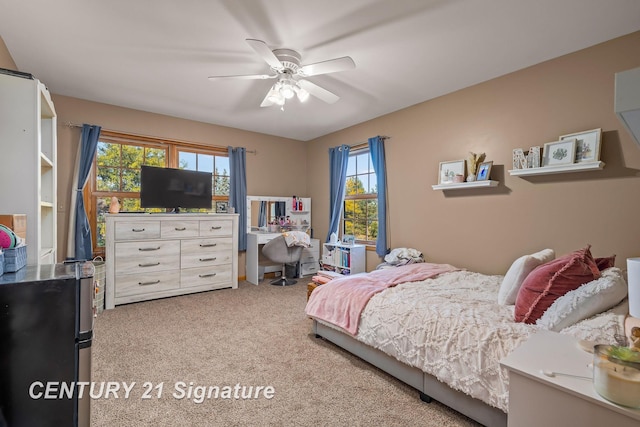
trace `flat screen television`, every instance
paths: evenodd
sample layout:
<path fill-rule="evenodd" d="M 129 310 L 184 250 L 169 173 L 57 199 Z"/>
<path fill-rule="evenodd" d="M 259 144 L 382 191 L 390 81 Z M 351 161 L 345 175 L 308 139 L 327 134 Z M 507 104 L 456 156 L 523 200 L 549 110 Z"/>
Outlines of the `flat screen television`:
<path fill-rule="evenodd" d="M 173 209 L 176 213 L 182 208 L 212 209 L 212 173 L 180 169 L 141 166 L 141 181 L 140 196 L 142 208 L 162 208 Z"/>

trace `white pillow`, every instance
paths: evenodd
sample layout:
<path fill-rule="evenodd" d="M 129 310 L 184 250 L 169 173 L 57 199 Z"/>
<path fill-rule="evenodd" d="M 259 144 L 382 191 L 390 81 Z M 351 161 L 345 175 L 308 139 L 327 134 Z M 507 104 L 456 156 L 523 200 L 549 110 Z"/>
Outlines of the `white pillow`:
<path fill-rule="evenodd" d="M 524 280 L 534 268 L 538 266 L 553 260 L 555 257 L 555 252 L 551 249 L 545 249 L 541 251 L 530 255 L 525 255 L 515 260 L 505 275 L 498 293 L 498 304 L 503 305 L 511 305 L 515 304 L 518 292 Z"/>
<path fill-rule="evenodd" d="M 621 270 L 615 266 L 602 271 L 601 277 L 583 285 L 576 289 L 569 292 L 555 300 L 553 304 L 546 310 L 535 324 L 551 331 L 559 331 L 580 321 L 605 311 L 617 305 L 627 296 L 628 288 Z"/>

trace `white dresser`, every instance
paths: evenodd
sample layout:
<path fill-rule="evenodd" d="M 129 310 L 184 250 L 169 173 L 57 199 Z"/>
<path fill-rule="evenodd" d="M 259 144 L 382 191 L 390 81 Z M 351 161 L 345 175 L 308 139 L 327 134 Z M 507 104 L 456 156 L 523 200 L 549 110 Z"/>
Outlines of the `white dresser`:
<path fill-rule="evenodd" d="M 114 214 L 106 216 L 106 271 L 105 304 L 107 309 L 113 309 L 115 305 L 223 288 L 237 288 L 238 278 L 238 214 L 146 214 Z"/>

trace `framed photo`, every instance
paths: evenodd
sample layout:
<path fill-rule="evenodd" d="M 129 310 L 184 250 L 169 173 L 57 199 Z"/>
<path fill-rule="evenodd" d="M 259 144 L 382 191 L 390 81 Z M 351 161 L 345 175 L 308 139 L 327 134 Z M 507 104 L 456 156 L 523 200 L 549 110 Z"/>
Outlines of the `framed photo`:
<path fill-rule="evenodd" d="M 596 162 L 600 160 L 600 153 L 602 129 L 600 128 L 587 131 L 560 136 L 560 140 L 576 139 L 575 163 L 579 163 Z"/>
<path fill-rule="evenodd" d="M 540 167 L 540 159 L 541 147 L 539 146 L 533 146 L 535 147 L 530 147 L 530 148 L 527 155 L 527 167 L 530 168 L 535 168 Z"/>
<path fill-rule="evenodd" d="M 576 138 L 569 138 L 567 139 L 553 142 L 545 143 L 543 152 L 542 166 L 552 166 L 573 164 L 575 159 L 576 143 Z"/>
<path fill-rule="evenodd" d="M 228 202 L 224 201 L 216 201 L 215 204 L 216 213 L 227 213 L 228 211 Z"/>
<path fill-rule="evenodd" d="M 440 162 L 439 171 L 439 179 L 438 184 L 442 184 L 453 183 L 455 175 L 465 175 L 465 159 L 461 160 L 449 161 L 444 162 Z"/>
<path fill-rule="evenodd" d="M 513 162 L 512 166 L 514 170 L 517 169 L 523 169 L 527 167 L 527 162 L 524 153 L 523 149 L 519 148 L 513 150 Z"/>
<path fill-rule="evenodd" d="M 343 235 L 342 239 L 342 243 L 345 245 L 351 246 L 354 245 L 355 241 L 355 236 L 353 235 Z"/>
<path fill-rule="evenodd" d="M 476 179 L 476 181 L 484 181 L 489 180 L 491 170 L 493 161 L 487 161 L 489 162 L 484 162 L 479 165 L 478 168 Z"/>

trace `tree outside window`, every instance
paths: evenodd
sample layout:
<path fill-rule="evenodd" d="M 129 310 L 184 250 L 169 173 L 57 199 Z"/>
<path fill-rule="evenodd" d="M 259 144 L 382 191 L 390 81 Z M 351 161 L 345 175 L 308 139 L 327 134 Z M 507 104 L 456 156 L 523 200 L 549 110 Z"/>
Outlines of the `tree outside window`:
<path fill-rule="evenodd" d="M 376 240 L 378 231 L 378 209 L 376 175 L 372 165 L 369 150 L 359 150 L 351 153 L 347 167 L 343 222 L 343 234 L 354 235 L 357 243 L 374 244 Z"/>
<path fill-rule="evenodd" d="M 141 166 L 168 167 L 210 172 L 213 174 L 212 200 L 228 200 L 230 182 L 229 161 L 225 150 L 196 147 L 186 145 L 182 147 L 180 143 L 171 141 L 166 142 L 151 138 L 136 137 L 135 140 L 126 140 L 126 135 L 103 131 L 98 146 L 90 183 L 85 191 L 85 202 L 92 232 L 95 255 L 104 253 L 106 224 L 105 214 L 108 213 L 112 197 L 117 197 L 120 202 L 121 211 L 138 212 L 163 212 L 162 208 L 142 209 L 140 205 L 140 174 Z"/>

